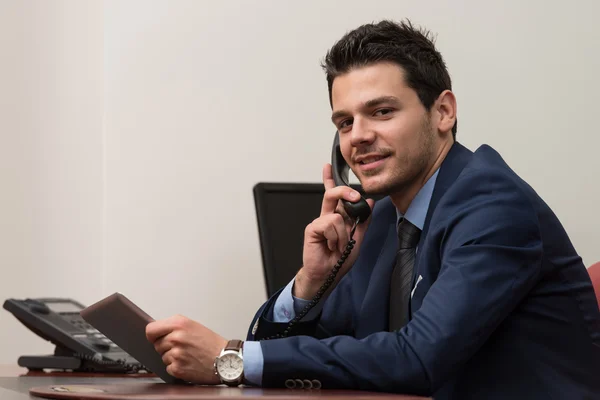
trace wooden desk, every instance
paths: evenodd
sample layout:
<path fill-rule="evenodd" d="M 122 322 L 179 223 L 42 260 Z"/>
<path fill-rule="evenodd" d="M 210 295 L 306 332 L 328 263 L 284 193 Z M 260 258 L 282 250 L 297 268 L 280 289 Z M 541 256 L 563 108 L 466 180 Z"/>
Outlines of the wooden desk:
<path fill-rule="evenodd" d="M 422 400 L 426 398 L 421 397 L 357 391 L 314 390 L 267 389 L 248 387 L 231 388 L 224 386 L 192 386 L 170 385 L 165 384 L 158 378 L 140 378 L 136 379 L 111 376 L 86 375 L 66 373 L 53 374 L 37 373 L 29 373 L 26 369 L 9 365 L 0 365 L 0 399 L 5 400 L 40 399 L 29 394 L 30 388 L 42 388 L 38 393 L 46 391 L 51 392 L 50 387 L 63 387 L 67 390 L 76 389 L 84 386 L 93 391 L 82 394 L 64 394 L 64 398 L 95 399 L 122 399 L 126 398 L 138 400 L 205 400 L 214 399 L 225 400 L 230 399 L 261 400 L 265 398 L 271 400 L 320 398 L 330 400 L 386 400 L 390 399 L 405 400 Z M 93 392 L 94 389 L 107 392 Z"/>
<path fill-rule="evenodd" d="M 84 377 L 99 378 L 97 377 L 108 378 L 155 378 L 157 375 L 150 373 L 123 374 L 111 373 L 98 373 L 84 372 L 74 373 L 59 371 L 29 371 L 28 369 L 13 365 L 4 365 L 0 364 L 0 377 L 14 377 L 19 376 L 36 377 L 48 377 L 52 376 L 57 377 L 74 377 L 79 378 Z"/>

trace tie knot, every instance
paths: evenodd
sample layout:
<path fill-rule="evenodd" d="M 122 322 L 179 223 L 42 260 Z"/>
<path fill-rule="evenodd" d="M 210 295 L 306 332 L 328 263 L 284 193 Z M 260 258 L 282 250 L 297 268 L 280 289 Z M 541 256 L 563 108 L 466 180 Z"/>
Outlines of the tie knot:
<path fill-rule="evenodd" d="M 419 241 L 421 230 L 405 218 L 401 218 L 398 224 L 398 234 L 399 248 L 402 249 L 415 248 Z"/>

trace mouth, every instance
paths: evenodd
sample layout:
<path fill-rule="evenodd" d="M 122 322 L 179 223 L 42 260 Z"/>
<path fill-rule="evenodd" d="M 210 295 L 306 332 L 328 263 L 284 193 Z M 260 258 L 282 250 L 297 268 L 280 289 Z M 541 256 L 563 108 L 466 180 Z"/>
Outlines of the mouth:
<path fill-rule="evenodd" d="M 381 166 L 390 155 L 372 154 L 374 155 L 370 155 L 360 156 L 355 159 L 359 169 L 363 171 L 367 171 L 375 169 Z"/>

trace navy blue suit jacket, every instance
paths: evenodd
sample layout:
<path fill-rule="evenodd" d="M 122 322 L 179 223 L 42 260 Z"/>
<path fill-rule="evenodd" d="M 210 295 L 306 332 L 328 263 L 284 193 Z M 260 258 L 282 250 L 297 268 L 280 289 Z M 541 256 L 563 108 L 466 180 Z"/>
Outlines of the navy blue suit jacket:
<path fill-rule="evenodd" d="M 260 342 L 264 358 L 263 387 L 283 387 L 286 379 L 319 379 L 323 388 L 343 388 L 431 395 L 438 399 L 600 399 L 600 314 L 589 276 L 558 219 L 533 189 L 516 175 L 492 148 L 483 145 L 474 153 L 456 142 L 441 165 L 421 236 L 414 272 L 414 283 L 421 277 L 413 292 L 410 321 L 402 330 L 388 333 L 389 283 L 397 249 L 396 228 L 396 210 L 388 197 L 377 202 L 357 262 L 331 293 L 318 319 L 298 324 L 293 337 Z M 247 340 L 259 340 L 282 331 L 286 324 L 273 323 L 271 317 L 277 294 L 261 307 L 251 324 Z"/>

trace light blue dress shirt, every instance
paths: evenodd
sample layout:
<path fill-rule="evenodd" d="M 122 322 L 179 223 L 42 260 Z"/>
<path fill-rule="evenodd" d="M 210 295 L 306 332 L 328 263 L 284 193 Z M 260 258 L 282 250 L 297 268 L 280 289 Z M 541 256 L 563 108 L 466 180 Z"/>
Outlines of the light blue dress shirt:
<path fill-rule="evenodd" d="M 397 210 L 397 216 L 398 220 L 403 216 L 422 231 L 439 171 L 438 169 L 420 190 L 415 197 L 404 215 Z M 298 298 L 292 295 L 295 277 L 284 289 L 280 294 L 274 305 L 273 314 L 274 322 L 283 323 L 291 321 L 310 301 Z M 246 383 L 258 386 L 262 384 L 262 378 L 264 359 L 259 341 L 245 341 L 243 351 L 244 372 Z M 311 309 L 307 315 L 302 318 L 302 321 L 309 321 L 317 317 L 324 305 L 327 295 L 320 302 Z"/>

